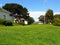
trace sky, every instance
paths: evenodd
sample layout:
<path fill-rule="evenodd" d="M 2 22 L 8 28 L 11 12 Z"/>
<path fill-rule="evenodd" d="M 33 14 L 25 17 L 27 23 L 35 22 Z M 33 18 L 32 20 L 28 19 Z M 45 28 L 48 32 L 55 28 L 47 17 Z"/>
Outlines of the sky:
<path fill-rule="evenodd" d="M 54 12 L 55 13 L 59 13 L 60 11 L 60 0 L 0 0 L 0 7 L 4 6 L 6 3 L 16 3 L 21 5 L 27 8 L 29 12 L 31 17 L 32 17 L 37 21 L 38 21 L 38 17 L 41 15 L 44 15 L 45 13 L 48 9 L 52 9 Z"/>

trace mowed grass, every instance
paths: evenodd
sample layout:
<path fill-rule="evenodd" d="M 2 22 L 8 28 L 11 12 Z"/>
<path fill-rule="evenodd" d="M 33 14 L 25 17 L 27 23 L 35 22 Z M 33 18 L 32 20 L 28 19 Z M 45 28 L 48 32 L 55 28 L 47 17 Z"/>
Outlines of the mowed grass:
<path fill-rule="evenodd" d="M 0 45 L 60 45 L 60 27 L 58 26 L 49 25 L 45 25 L 41 24 L 42 25 L 36 25 L 22 26 L 8 26 L 10 27 L 6 26 L 8 27 L 2 26 L 0 26 Z"/>

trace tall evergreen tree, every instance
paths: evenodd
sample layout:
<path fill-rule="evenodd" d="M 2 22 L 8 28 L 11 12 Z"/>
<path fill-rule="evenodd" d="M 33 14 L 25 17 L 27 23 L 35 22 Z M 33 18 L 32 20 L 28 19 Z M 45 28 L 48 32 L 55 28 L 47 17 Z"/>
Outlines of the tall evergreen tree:
<path fill-rule="evenodd" d="M 48 9 L 45 15 L 45 19 L 46 23 L 52 23 L 53 21 L 53 10 L 49 9 L 49 11 Z"/>

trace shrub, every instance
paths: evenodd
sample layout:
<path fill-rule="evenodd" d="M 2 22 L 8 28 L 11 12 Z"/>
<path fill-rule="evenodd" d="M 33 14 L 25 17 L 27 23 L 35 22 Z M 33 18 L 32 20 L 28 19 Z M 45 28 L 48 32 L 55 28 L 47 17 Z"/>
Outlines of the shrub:
<path fill-rule="evenodd" d="M 53 21 L 53 25 L 60 26 L 60 19 L 58 18 L 54 18 Z"/>
<path fill-rule="evenodd" d="M 31 17 L 29 17 L 28 21 L 28 25 L 32 24 L 34 21 L 35 20 Z"/>
<path fill-rule="evenodd" d="M 6 19 L 3 23 L 3 25 L 8 26 L 13 26 L 13 23 L 11 21 L 7 20 Z"/>
<path fill-rule="evenodd" d="M 25 21 L 21 21 L 17 24 L 24 25 L 25 25 L 24 22 Z"/>
<path fill-rule="evenodd" d="M 0 20 L 0 24 L 3 25 L 3 22 L 6 20 L 0 19 Z"/>
<path fill-rule="evenodd" d="M 0 24 L 3 25 L 8 26 L 12 26 L 14 24 L 9 20 L 0 19 Z"/>

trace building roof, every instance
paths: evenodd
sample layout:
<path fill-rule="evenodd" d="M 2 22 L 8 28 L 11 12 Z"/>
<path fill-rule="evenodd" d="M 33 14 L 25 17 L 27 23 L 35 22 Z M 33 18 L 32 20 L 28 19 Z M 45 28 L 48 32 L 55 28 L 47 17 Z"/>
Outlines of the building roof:
<path fill-rule="evenodd" d="M 2 8 L 0 8 L 0 12 L 4 12 L 5 13 L 10 14 L 10 12 Z"/>

